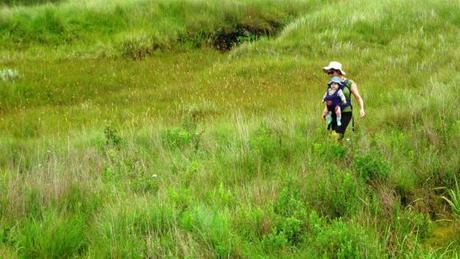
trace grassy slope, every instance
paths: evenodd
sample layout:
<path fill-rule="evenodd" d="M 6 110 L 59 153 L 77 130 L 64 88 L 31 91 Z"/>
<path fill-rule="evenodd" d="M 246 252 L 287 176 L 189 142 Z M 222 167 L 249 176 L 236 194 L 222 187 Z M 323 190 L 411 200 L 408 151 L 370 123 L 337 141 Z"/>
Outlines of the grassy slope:
<path fill-rule="evenodd" d="M 183 2 L 132 0 L 102 1 L 92 1 L 67 1 L 59 5 L 42 5 L 34 7 L 21 7 L 0 9 L 1 14 L 0 19 L 0 44 L 8 48 L 25 49 L 38 45 L 43 45 L 60 49 L 68 56 L 91 53 L 95 55 L 110 56 L 126 52 L 130 45 L 167 49 L 176 48 L 180 45 L 200 45 L 205 37 L 219 29 L 228 30 L 238 25 L 247 25 L 255 29 L 272 33 L 278 27 L 287 23 L 300 13 L 310 9 L 316 5 L 302 1 L 281 2 L 277 1 L 181 1 Z M 73 45 L 69 49 L 66 45 Z"/>
<path fill-rule="evenodd" d="M 75 255 L 96 257 L 177 256 L 307 256 L 424 256 L 454 255 L 460 245 L 460 236 L 454 231 L 434 242 L 431 237 L 435 219 L 451 218 L 449 209 L 440 197 L 444 192 L 440 187 L 454 188 L 454 175 L 459 174 L 460 123 L 454 109 L 457 99 L 458 63 L 459 2 L 348 1 L 325 5 L 313 4 L 307 13 L 288 25 L 276 39 L 265 39 L 241 46 L 225 55 L 206 48 L 161 51 L 140 62 L 118 57 L 118 40 L 131 37 L 134 28 L 149 36 L 154 35 L 176 48 L 175 33 L 188 31 L 196 21 L 210 32 L 221 26 L 232 26 L 245 17 L 245 8 L 226 2 L 221 9 L 217 2 L 192 2 L 208 6 L 209 17 L 183 17 L 185 8 L 142 7 L 142 1 L 120 1 L 121 7 L 109 6 L 101 11 L 99 3 L 86 7 L 84 14 L 100 12 L 116 19 L 107 24 L 94 17 L 94 29 L 80 34 L 70 47 L 60 45 L 68 36 L 68 32 L 15 35 L 2 32 L 2 44 L 14 58 L 3 57 L 2 67 L 15 67 L 23 76 L 14 83 L 0 82 L 1 135 L 0 222 L 0 255 L 58 257 Z M 366 103 L 368 118 L 358 121 L 358 132 L 348 134 L 353 144 L 343 146 L 328 139 L 318 115 L 325 77 L 319 69 L 331 59 L 341 60 L 352 79 L 357 81 Z M 40 17 L 47 12 L 63 19 L 76 6 L 72 2 L 59 6 L 35 7 L 1 10 L 11 15 L 0 22 L 39 29 L 26 15 Z M 261 0 L 254 5 L 261 9 L 257 14 L 281 19 L 291 5 L 279 4 L 279 8 L 267 9 Z M 145 31 L 152 9 L 169 24 L 174 21 L 174 30 L 161 30 L 159 26 Z M 133 10 L 140 14 L 130 25 L 118 27 L 116 20 Z M 102 42 L 103 52 L 116 53 L 110 58 L 103 58 L 93 51 L 94 39 Z M 68 50 L 87 54 L 86 59 L 74 58 Z M 100 28 L 121 28 L 114 36 Z M 10 48 L 22 39 L 20 54 Z M 44 49 L 48 44 L 56 45 L 57 53 Z M 232 13 L 230 21 L 220 24 L 226 13 Z"/>

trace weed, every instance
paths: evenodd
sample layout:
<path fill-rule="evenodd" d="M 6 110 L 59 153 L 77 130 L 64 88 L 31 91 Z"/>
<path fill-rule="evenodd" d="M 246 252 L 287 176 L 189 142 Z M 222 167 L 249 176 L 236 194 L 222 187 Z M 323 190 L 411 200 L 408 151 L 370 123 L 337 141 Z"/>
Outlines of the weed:
<path fill-rule="evenodd" d="M 338 143 L 334 139 L 334 142 L 330 141 L 326 141 L 326 143 L 315 143 L 313 146 L 313 152 L 323 159 L 325 161 L 339 161 L 344 159 L 347 153 L 347 149 L 345 145 Z"/>
<path fill-rule="evenodd" d="M 447 193 L 448 193 L 449 197 L 443 196 L 442 197 L 450 206 L 452 211 L 458 218 L 460 215 L 460 188 L 456 178 L 455 179 L 455 188 L 453 189 L 449 189 Z"/>
<path fill-rule="evenodd" d="M 378 241 L 374 239 L 360 226 L 352 222 L 350 223 L 346 223 L 340 220 L 335 220 L 329 225 L 323 225 L 319 233 L 315 233 L 315 237 L 313 243 L 319 255 L 327 257 L 342 258 L 378 257 L 382 255 L 378 245 Z"/>
<path fill-rule="evenodd" d="M 154 44 L 152 40 L 146 35 L 137 35 L 135 36 L 131 36 L 122 40 L 120 44 L 120 51 L 122 56 L 126 58 L 130 58 L 136 60 L 141 60 L 150 55 L 160 46 Z"/>
<path fill-rule="evenodd" d="M 162 140 L 166 145 L 167 146 L 175 148 L 180 148 L 191 143 L 192 141 L 192 134 L 188 131 L 185 129 L 179 127 L 176 127 L 172 128 L 168 128 L 164 130 L 163 131 L 161 135 Z"/>
<path fill-rule="evenodd" d="M 120 147 L 122 143 L 122 139 L 117 129 L 111 126 L 107 126 L 104 130 L 105 142 L 106 146 L 109 147 L 120 148 Z"/>
<path fill-rule="evenodd" d="M 266 247 L 270 249 L 275 250 L 285 246 L 286 245 L 299 245 L 306 240 L 305 231 L 306 227 L 305 222 L 307 215 L 307 210 L 305 205 L 299 198 L 299 190 L 295 188 L 292 182 L 288 182 L 287 186 L 282 190 L 278 199 L 274 206 L 274 211 L 278 216 L 276 219 L 273 232 L 266 236 L 263 242 Z"/>
<path fill-rule="evenodd" d="M 359 181 L 347 170 L 342 171 L 335 168 L 330 169 L 332 170 L 328 170 L 326 177 L 322 178 L 320 183 L 316 183 L 319 185 L 316 195 L 312 199 L 311 203 L 322 215 L 326 215 L 333 218 L 338 218 L 354 214 L 361 206 L 361 203 L 359 199 L 361 187 Z"/>
<path fill-rule="evenodd" d="M 355 171 L 357 172 L 360 177 L 366 181 L 383 180 L 387 179 L 389 173 L 389 169 L 390 169 L 388 164 L 381 155 L 377 154 L 366 154 L 364 155 L 358 156 L 354 158 L 354 163 L 353 163 Z"/>
<path fill-rule="evenodd" d="M 213 212 L 208 209 L 202 207 L 189 210 L 182 214 L 180 220 L 182 227 L 190 231 L 195 232 L 200 234 L 202 240 L 210 245 L 214 251 L 217 257 L 230 257 L 236 253 L 234 246 L 235 246 L 232 233 L 230 229 L 229 220 L 225 213 L 217 213 Z"/>
<path fill-rule="evenodd" d="M 56 213 L 52 211 L 43 214 L 43 219 L 31 218 L 25 219 L 19 228 L 15 229 L 10 241 L 17 247 L 19 252 L 25 257 L 38 257 L 55 258 L 70 257 L 79 254 L 84 248 L 86 244 L 85 229 L 86 228 L 84 218 L 78 216 L 63 216 Z"/>
<path fill-rule="evenodd" d="M 252 150 L 265 162 L 272 162 L 278 152 L 277 152 L 280 147 L 280 140 L 276 133 L 265 124 L 262 124 L 251 136 L 249 141 L 249 145 Z"/>
<path fill-rule="evenodd" d="M 306 217 L 306 207 L 304 203 L 300 199 L 300 193 L 298 187 L 296 188 L 292 182 L 289 182 L 286 187 L 283 188 L 276 203 L 274 207 L 274 212 L 281 216 L 286 217 L 294 217 L 302 219 Z"/>
<path fill-rule="evenodd" d="M 197 124 L 193 118 L 189 119 L 185 118 L 183 122 L 181 127 L 165 128 L 167 129 L 162 130 L 161 135 L 162 142 L 168 147 L 173 148 L 182 148 L 186 146 L 192 147 L 194 151 L 197 151 L 200 145 L 201 137 L 203 131 L 198 131 Z"/>

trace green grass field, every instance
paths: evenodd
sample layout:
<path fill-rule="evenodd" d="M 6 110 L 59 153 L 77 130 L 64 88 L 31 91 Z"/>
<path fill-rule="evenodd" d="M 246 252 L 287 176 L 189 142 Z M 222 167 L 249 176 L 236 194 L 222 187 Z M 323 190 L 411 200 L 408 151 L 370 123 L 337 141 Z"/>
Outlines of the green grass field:
<path fill-rule="evenodd" d="M 244 0 L 234 1 L 200 0 L 147 1 L 143 0 L 89 1 L 0 0 L 0 71 L 17 70 L 18 78 L 0 80 L 0 258 L 216 258 L 455 258 L 460 256 L 460 121 L 455 103 L 459 99 L 460 63 L 460 1 L 395 1 Z M 356 81 L 365 103 L 367 116 L 361 120 L 355 112 L 356 131 L 348 129 L 343 141 L 339 142 L 327 132 L 321 118 L 322 98 L 328 78 L 320 69 L 332 60 L 341 60 L 349 78 Z"/>

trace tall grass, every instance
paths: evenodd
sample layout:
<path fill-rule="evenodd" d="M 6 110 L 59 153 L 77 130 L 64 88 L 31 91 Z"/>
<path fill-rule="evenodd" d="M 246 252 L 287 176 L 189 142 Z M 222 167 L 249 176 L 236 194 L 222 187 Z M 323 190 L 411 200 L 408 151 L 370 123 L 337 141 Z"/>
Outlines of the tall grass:
<path fill-rule="evenodd" d="M 60 0 L 1 0 L 0 3 L 0 5 L 14 6 L 23 5 L 37 5 L 47 3 L 56 3 L 62 1 Z"/>
<path fill-rule="evenodd" d="M 0 81 L 0 255 L 7 258 L 22 257 L 291 257 L 307 258 L 326 257 L 362 258 L 458 256 L 458 238 L 433 244 L 439 229 L 435 221 L 450 216 L 451 210 L 442 198 L 441 186 L 455 190 L 455 179 L 459 172 L 460 123 L 456 112 L 458 71 L 456 42 L 458 31 L 457 2 L 333 1 L 333 5 L 312 1 L 287 2 L 259 1 L 220 2 L 216 1 L 134 1 L 101 1 L 67 2 L 28 7 L 2 7 L 0 41 L 6 53 L 14 53 L 0 59 L 0 66 L 17 70 L 20 76 L 15 81 Z M 357 131 L 347 131 L 344 141 L 339 143 L 326 132 L 320 117 L 322 95 L 327 78 L 320 68 L 334 59 L 342 61 L 350 78 L 356 81 L 366 104 L 367 118 L 356 119 Z M 277 37 L 244 40 L 228 54 L 205 47 L 208 37 L 239 25 L 267 28 L 271 20 L 286 26 Z M 95 55 L 100 44 L 105 55 Z"/>
<path fill-rule="evenodd" d="M 75 51 L 75 45 L 82 46 L 87 51 L 88 47 L 93 46 L 105 55 L 116 55 L 120 53 L 125 56 L 138 57 L 159 49 L 166 49 L 207 45 L 225 49 L 227 44 L 234 44 L 225 39 L 227 34 L 237 33 L 239 38 L 235 37 L 232 41 L 239 41 L 253 33 L 255 37 L 274 34 L 284 25 L 300 13 L 312 7 L 313 3 L 301 1 L 286 2 L 268 1 L 145 1 L 134 1 L 69 1 L 54 5 L 41 5 L 34 7 L 4 7 L 0 10 L 1 14 L 0 23 L 0 43 L 4 48 L 15 49 L 26 49 L 36 45 L 45 46 L 63 46 L 66 51 L 72 51 L 64 47 L 70 44 L 74 46 L 71 50 Z"/>
<path fill-rule="evenodd" d="M 460 188 L 458 184 L 456 177 L 455 180 L 455 185 L 453 189 L 449 189 L 448 192 L 448 196 L 450 197 L 442 196 L 442 197 L 450 206 L 452 210 L 452 211 L 456 216 L 460 216 Z"/>

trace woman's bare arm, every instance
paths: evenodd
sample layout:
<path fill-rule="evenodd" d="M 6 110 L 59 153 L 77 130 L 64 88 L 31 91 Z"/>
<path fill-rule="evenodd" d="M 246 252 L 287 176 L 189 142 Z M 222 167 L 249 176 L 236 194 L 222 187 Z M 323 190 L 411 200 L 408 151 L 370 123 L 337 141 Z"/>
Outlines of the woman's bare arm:
<path fill-rule="evenodd" d="M 363 118 L 366 114 L 364 108 L 364 102 L 362 98 L 359 93 L 358 87 L 357 87 L 356 83 L 353 82 L 351 88 L 350 87 L 351 92 L 357 101 L 360 107 L 360 117 Z"/>

